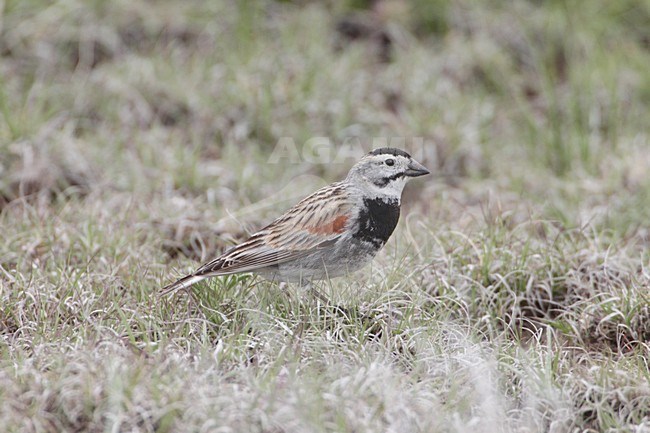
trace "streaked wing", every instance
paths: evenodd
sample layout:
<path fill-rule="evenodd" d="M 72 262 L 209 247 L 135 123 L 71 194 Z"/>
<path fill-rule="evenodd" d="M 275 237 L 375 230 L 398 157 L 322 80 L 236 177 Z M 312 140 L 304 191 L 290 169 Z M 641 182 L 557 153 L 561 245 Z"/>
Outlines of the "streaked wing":
<path fill-rule="evenodd" d="M 326 247 L 336 241 L 346 229 L 352 217 L 353 204 L 348 195 L 343 183 L 335 183 L 319 190 L 301 201 L 276 220 L 243 242 L 212 261 L 200 267 L 193 275 L 223 275 L 241 272 L 249 272 L 258 269 L 291 261 L 309 254 L 317 249 Z"/>

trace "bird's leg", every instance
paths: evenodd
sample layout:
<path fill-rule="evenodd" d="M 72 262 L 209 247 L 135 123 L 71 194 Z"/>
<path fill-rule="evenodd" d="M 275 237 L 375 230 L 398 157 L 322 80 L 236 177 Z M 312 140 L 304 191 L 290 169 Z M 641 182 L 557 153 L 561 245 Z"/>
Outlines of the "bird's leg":
<path fill-rule="evenodd" d="M 306 283 L 303 283 L 302 287 L 308 291 L 313 297 L 319 300 L 324 304 L 326 305 L 330 305 L 330 300 L 323 294 L 317 289 L 316 289 L 311 281 L 307 281 Z"/>
<path fill-rule="evenodd" d="M 317 289 L 310 280 L 302 285 L 302 288 L 307 290 L 314 299 L 322 302 L 324 311 L 328 311 L 344 318 L 348 319 L 353 316 L 353 312 L 348 308 L 337 304 L 333 304 L 327 296 Z M 359 314 L 356 312 L 355 316 Z"/>

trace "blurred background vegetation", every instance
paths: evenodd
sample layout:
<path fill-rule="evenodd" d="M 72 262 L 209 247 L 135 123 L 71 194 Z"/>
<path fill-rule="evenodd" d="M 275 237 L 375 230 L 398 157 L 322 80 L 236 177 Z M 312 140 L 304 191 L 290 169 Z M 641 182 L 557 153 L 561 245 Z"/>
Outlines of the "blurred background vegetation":
<path fill-rule="evenodd" d="M 4 174 L 13 174 L 12 166 L 20 163 L 17 147 L 32 146 L 37 154 L 66 144 L 44 143 L 69 140 L 86 143 L 76 153 L 89 162 L 102 161 L 101 152 L 116 158 L 134 151 L 153 166 L 174 169 L 158 159 L 169 153 L 156 149 L 174 143 L 170 158 L 218 159 L 236 149 L 246 148 L 250 159 L 267 157 L 281 137 L 294 137 L 299 144 L 316 135 L 341 140 L 347 137 L 424 137 L 430 152 L 427 156 L 440 174 L 462 177 L 508 179 L 527 191 L 526 183 L 548 178 L 607 178 L 609 188 L 640 188 L 647 192 L 647 176 L 635 175 L 635 164 L 645 159 L 650 98 L 650 5 L 645 0 L 597 1 L 518 1 L 374 0 L 281 2 L 63 1 L 8 0 L 2 3 L 0 51 L 2 62 L 0 140 Z M 179 188 L 204 189 L 194 170 L 173 177 Z M 59 188 L 84 182 L 79 173 L 59 176 L 55 183 Z M 5 175 L 2 187 L 6 200 L 18 195 Z M 142 145 L 157 135 L 166 135 L 159 144 Z M 108 170 L 91 170 L 99 176 L 113 174 Z M 546 190 L 548 181 L 538 182 Z"/>

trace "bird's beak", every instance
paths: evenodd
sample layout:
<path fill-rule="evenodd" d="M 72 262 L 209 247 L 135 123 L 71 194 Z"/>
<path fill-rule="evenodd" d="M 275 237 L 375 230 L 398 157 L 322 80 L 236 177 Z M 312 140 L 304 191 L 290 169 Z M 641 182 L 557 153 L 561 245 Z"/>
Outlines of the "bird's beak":
<path fill-rule="evenodd" d="M 426 169 L 423 165 L 414 160 L 411 160 L 408 165 L 408 167 L 405 173 L 406 176 L 415 177 L 430 174 L 430 171 Z"/>

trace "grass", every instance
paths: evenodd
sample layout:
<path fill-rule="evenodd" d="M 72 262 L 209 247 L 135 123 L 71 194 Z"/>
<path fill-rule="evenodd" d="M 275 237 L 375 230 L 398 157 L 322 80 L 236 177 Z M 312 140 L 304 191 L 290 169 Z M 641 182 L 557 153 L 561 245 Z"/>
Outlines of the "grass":
<path fill-rule="evenodd" d="M 454 2 L 438 0 L 432 8 L 420 1 L 344 2 L 107 2 L 10 0 L 0 3 L 0 332 L 0 417 L 5 432 L 116 431 L 398 432 L 409 431 L 584 431 L 637 432 L 650 430 L 648 221 L 650 205 L 648 134 L 650 92 L 649 7 L 644 1 Z M 343 177 L 356 158 L 379 142 L 400 142 L 435 173 L 410 183 L 404 195 L 403 217 L 392 239 L 370 267 L 352 276 L 324 282 L 321 287 L 342 310 L 321 305 L 294 287 L 274 284 L 248 276 L 214 279 L 168 299 L 157 295 L 162 286 L 251 233 L 315 188 Z"/>

